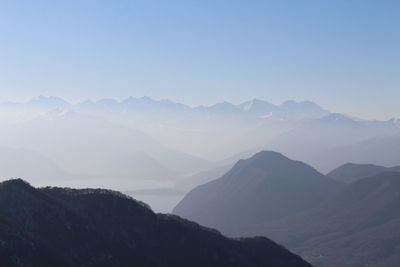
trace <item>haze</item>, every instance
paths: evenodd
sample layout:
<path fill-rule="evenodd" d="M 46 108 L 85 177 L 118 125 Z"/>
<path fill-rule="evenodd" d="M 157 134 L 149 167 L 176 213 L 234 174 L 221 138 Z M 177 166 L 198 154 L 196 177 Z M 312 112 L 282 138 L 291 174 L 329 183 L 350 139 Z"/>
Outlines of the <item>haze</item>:
<path fill-rule="evenodd" d="M 131 96 L 139 97 L 145 95 L 157 99 L 169 99 L 192 106 L 213 104 L 218 102 L 229 101 L 236 104 L 255 98 L 264 99 L 276 104 L 292 99 L 300 101 L 311 100 L 328 109 L 366 119 L 389 119 L 399 115 L 400 81 L 399 69 L 400 55 L 399 21 L 398 16 L 400 4 L 396 1 L 304 1 L 299 2 L 285 1 L 167 1 L 56 1 L 9 1 L 0 3 L 0 100 L 22 102 L 42 94 L 58 96 L 75 103 L 88 99 L 115 98 L 121 100 Z"/>
<path fill-rule="evenodd" d="M 323 1 L 303 0 L 292 1 L 190 0 L 151 1 L 135 0 L 35 1 L 0 1 L 0 265 L 5 267 L 24 266 L 51 267 L 55 266 L 260 267 L 338 267 L 392 267 L 400 264 L 400 1 L 348 0 Z"/>
<path fill-rule="evenodd" d="M 192 107 L 167 100 L 155 100 L 148 97 L 130 97 L 121 101 L 106 99 L 72 104 L 56 96 L 39 96 L 27 102 L 17 103 L 8 102 L 0 104 L 1 118 L 0 122 L 1 178 L 21 177 L 38 186 L 100 187 L 121 190 L 144 200 L 157 210 L 170 211 L 186 192 L 198 185 L 219 177 L 229 170 L 237 160 L 249 157 L 261 150 L 273 150 L 310 164 L 322 172 L 327 172 L 346 162 L 378 164 L 389 167 L 399 164 L 400 121 L 396 119 L 381 121 L 364 120 L 329 111 L 310 101 L 298 102 L 289 100 L 277 106 L 261 99 L 253 99 L 237 105 L 226 102 L 205 106 Z"/>
<path fill-rule="evenodd" d="M 175 1 L 171 2 L 125 1 L 80 1 L 56 2 L 46 1 L 3 2 L 0 6 L 0 137 L 4 161 L 1 174 L 3 178 L 22 177 L 36 185 L 59 185 L 77 187 L 104 187 L 154 196 L 165 195 L 173 199 L 166 207 L 163 200 L 148 200 L 154 209 L 170 211 L 183 194 L 197 185 L 221 176 L 238 160 L 249 157 L 263 149 L 273 150 L 306 162 L 325 173 L 347 161 L 380 164 L 389 167 L 398 163 L 395 159 L 400 110 L 399 35 L 399 4 L 393 1 L 343 1 L 327 2 L 253 1 L 246 3 L 239 1 Z M 381 158 L 369 156 L 361 148 L 371 143 L 373 148 L 386 153 Z"/>

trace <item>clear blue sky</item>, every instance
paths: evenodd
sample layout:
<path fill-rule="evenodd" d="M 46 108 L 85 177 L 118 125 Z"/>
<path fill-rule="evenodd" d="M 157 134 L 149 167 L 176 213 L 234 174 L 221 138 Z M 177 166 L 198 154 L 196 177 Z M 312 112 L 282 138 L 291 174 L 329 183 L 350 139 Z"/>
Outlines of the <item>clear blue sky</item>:
<path fill-rule="evenodd" d="M 167 98 L 192 105 L 205 104 L 226 100 L 236 103 L 256 97 L 276 103 L 289 99 L 314 101 L 329 109 L 368 118 L 387 118 L 400 115 L 400 1 L 369 0 L 271 1 L 234 0 L 136 1 L 102 1 L 74 0 L 0 1 L 0 100 L 24 100 L 41 94 L 61 96 L 73 102 L 89 98 L 140 96 L 146 95 L 156 98 Z"/>

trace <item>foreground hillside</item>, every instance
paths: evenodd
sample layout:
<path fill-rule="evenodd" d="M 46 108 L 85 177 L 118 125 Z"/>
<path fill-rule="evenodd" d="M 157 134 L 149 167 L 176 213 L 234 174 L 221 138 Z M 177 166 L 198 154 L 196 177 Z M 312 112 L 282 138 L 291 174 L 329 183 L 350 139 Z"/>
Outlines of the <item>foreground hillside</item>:
<path fill-rule="evenodd" d="M 266 238 L 247 238 L 234 240 L 226 238 L 214 230 L 206 228 L 172 215 L 155 214 L 145 205 L 117 192 L 98 189 L 86 189 L 80 190 L 57 188 L 35 189 L 22 180 L 10 180 L 0 184 L 0 252 L 1 266 L 152 266 L 263 266 L 302 267 L 311 266 L 300 258 Z"/>

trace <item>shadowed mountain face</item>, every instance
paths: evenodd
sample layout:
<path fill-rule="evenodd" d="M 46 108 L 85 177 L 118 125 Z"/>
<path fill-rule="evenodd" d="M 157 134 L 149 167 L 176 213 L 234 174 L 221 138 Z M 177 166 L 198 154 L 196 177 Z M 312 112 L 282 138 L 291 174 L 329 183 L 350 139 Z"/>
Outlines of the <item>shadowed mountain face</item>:
<path fill-rule="evenodd" d="M 400 173 L 385 172 L 373 177 L 365 178 L 349 185 L 319 207 L 301 214 L 255 228 L 243 232 L 243 234 L 265 234 L 303 256 L 304 258 L 317 266 L 325 267 L 348 266 L 360 266 L 387 267 L 398 266 L 400 259 Z"/>
<path fill-rule="evenodd" d="M 216 180 L 197 187 L 187 194 L 183 200 L 175 207 L 174 213 L 181 216 L 195 221 L 207 226 L 214 227 L 229 235 L 240 236 L 243 229 L 250 228 L 261 223 L 278 219 L 316 206 L 340 187 L 338 183 L 324 176 L 311 167 L 301 162 L 291 160 L 276 152 L 263 151 L 246 160 L 241 160 L 224 176 Z"/>
<path fill-rule="evenodd" d="M 302 267 L 311 266 L 300 258 L 266 238 L 227 239 L 214 230 L 206 228 L 172 215 L 155 214 L 145 205 L 116 192 L 98 189 L 84 189 L 80 190 L 56 188 L 48 188 L 36 189 L 21 180 L 10 180 L 0 184 L 0 257 L 2 266 L 152 266 L 261 266 Z"/>
<path fill-rule="evenodd" d="M 387 172 L 395 172 L 400 171 L 400 166 L 396 166 L 391 168 L 388 168 L 371 164 L 361 164 L 347 163 L 333 170 L 327 174 L 327 176 L 339 182 L 347 183 L 351 183 L 359 180 L 363 178 L 374 176 L 380 173 Z"/>

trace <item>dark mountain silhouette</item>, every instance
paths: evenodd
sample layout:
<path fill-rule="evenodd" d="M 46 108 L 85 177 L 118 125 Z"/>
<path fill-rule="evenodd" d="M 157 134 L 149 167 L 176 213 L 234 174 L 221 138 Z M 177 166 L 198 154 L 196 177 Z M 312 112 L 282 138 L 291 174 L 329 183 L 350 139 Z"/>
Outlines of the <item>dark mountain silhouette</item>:
<path fill-rule="evenodd" d="M 301 162 L 292 160 L 278 153 L 269 151 L 263 151 L 246 160 L 241 160 L 226 174 L 218 179 L 197 187 L 188 193 L 185 197 L 174 209 L 174 213 L 207 226 L 214 227 L 229 235 L 240 236 L 242 230 L 264 222 L 278 219 L 316 206 L 340 187 L 338 183 L 324 176 L 311 167 Z"/>
<path fill-rule="evenodd" d="M 150 266 L 280 266 L 284 267 L 295 266 L 311 266 L 300 258 L 264 237 L 236 239 L 228 239 L 215 231 L 172 215 L 155 214 L 145 205 L 117 192 L 99 189 L 90 189 L 46 188 L 36 189 L 20 179 L 0 183 L 0 252 L 1 266 Z"/>
<path fill-rule="evenodd" d="M 242 232 L 242 234 L 265 234 L 283 244 L 302 256 L 307 260 L 316 265 L 325 267 L 348 266 L 356 267 L 360 266 L 387 267 L 397 266 L 400 261 L 400 173 L 392 172 L 385 172 L 372 177 L 364 178 L 343 188 L 339 193 L 316 208 L 295 216 L 291 217 Z"/>
<path fill-rule="evenodd" d="M 400 171 L 400 166 L 396 166 L 391 168 L 370 164 L 363 164 L 347 163 L 333 170 L 327 174 L 327 176 L 337 181 L 345 183 L 351 183 L 359 180 L 363 178 L 374 176 L 380 173 L 387 172 L 393 172 Z"/>

